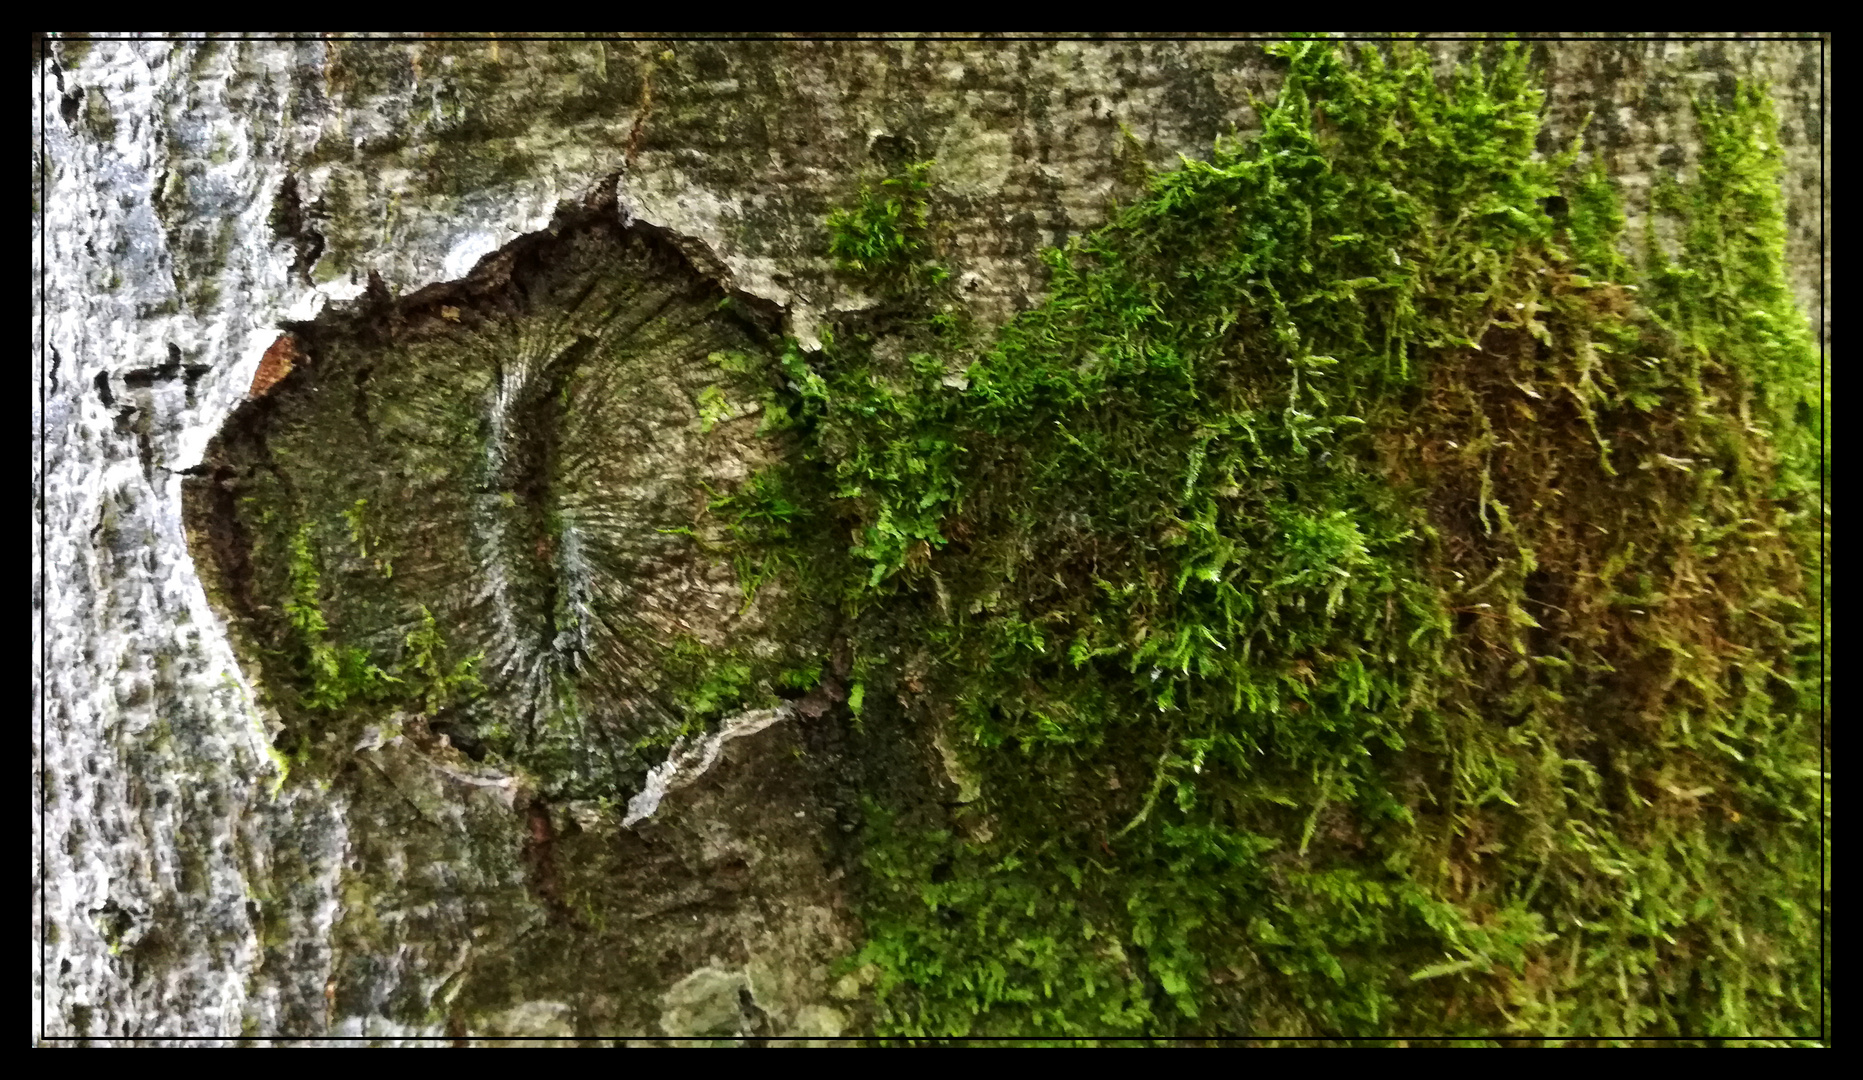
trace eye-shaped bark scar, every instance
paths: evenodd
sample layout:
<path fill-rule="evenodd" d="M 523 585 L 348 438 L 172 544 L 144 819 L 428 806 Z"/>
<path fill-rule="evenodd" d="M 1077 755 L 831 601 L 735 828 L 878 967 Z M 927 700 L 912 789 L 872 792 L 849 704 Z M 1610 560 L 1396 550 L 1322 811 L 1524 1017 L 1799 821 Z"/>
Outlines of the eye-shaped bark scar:
<path fill-rule="evenodd" d="M 207 566 L 294 738 L 338 752 L 399 713 L 425 716 L 540 775 L 540 791 L 612 794 L 656 746 L 715 713 L 719 690 L 686 692 L 709 677 L 693 650 L 733 651 L 765 643 L 765 607 L 748 604 L 711 502 L 784 453 L 781 438 L 758 433 L 752 405 L 773 383 L 781 313 L 733 292 L 663 231 L 597 212 L 516 241 L 467 277 L 396 298 L 374 278 L 367 296 L 284 331 L 264 353 L 247 400 L 209 447 L 206 472 L 188 491 Z M 774 672 L 813 637 L 794 633 L 755 656 Z M 729 681 L 735 703 L 773 675 Z M 729 397 L 733 418 L 721 423 L 705 409 Z"/>

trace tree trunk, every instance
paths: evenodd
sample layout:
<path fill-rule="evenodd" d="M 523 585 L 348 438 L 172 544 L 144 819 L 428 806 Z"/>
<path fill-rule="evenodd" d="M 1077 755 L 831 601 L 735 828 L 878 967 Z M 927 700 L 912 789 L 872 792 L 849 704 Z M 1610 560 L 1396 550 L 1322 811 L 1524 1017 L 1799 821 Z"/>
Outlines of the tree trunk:
<path fill-rule="evenodd" d="M 1182 158 L 1205 161 L 1219 137 L 1253 138 L 1285 68 L 1256 41 L 104 40 L 62 35 L 35 40 L 34 267 L 40 283 L 35 421 L 35 996 L 37 1037 L 380 1039 L 833 1037 L 875 1030 L 875 967 L 850 961 L 871 936 L 861 898 L 877 879 L 861 863 L 870 794 L 901 791 L 959 822 L 976 786 L 933 701 L 858 721 L 869 678 L 847 612 L 775 577 L 759 591 L 723 499 L 802 449 L 769 421 L 787 354 L 806 358 L 856 327 L 902 359 L 919 340 L 895 325 L 887 279 L 853 272 L 826 220 L 918 161 L 934 161 L 923 242 L 949 274 L 943 310 L 980 343 L 1049 296 L 1047 250 L 1094 230 Z M 1583 134 L 1630 210 L 1626 250 L 1640 252 L 1657 181 L 1691 175 L 1703 151 L 1689 97 L 1728 95 L 1736 78 L 1767 84 L 1780 121 L 1789 286 L 1826 342 L 1828 84 L 1821 41 L 1538 41 L 1530 50 L 1547 94 L 1538 150 L 1552 156 Z M 888 702 L 911 698 L 913 654 L 903 651 Z M 1478 46 L 1431 44 L 1440 74 Z M 1154 749 L 1125 784 L 1143 795 Z M 972 353 L 943 360 L 955 385 Z"/>

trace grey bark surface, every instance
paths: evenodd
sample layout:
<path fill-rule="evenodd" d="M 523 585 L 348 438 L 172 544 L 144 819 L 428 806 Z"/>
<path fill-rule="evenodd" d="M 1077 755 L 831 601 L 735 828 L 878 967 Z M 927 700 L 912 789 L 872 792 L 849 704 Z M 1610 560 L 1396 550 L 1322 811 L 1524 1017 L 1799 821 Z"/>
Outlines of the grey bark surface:
<path fill-rule="evenodd" d="M 389 736 L 357 750 L 367 782 L 281 784 L 266 700 L 201 583 L 183 524 L 183 481 L 246 394 L 279 326 L 362 297 L 373 274 L 395 296 L 465 277 L 482 257 L 547 226 L 561 203 L 581 203 L 613 176 L 622 213 L 667 232 L 698 271 L 781 309 L 784 329 L 807 344 L 826 316 L 872 302 L 835 278 L 822 219 L 887 166 L 935 157 L 937 241 L 977 322 L 993 327 L 1042 298 L 1042 250 L 1095 227 L 1149 165 L 1206 155 L 1215 137 L 1255 125 L 1250 99 L 1273 96 L 1277 70 L 1258 42 L 273 42 L 65 40 L 35 55 L 33 264 L 45 301 L 34 329 L 34 733 L 34 1036 L 380 1038 L 833 1036 L 859 1029 L 860 984 L 834 968 L 861 940 L 836 858 L 839 825 L 823 800 L 834 747 L 805 723 L 775 722 L 718 745 L 703 776 L 668 788 L 651 818 L 629 826 L 568 806 L 539 809 L 517 778 Z M 1828 79 L 1818 41 L 1540 42 L 1549 89 L 1543 150 L 1564 147 L 1584 125 L 1636 215 L 1656 178 L 1688 171 L 1697 148 L 1688 100 L 1750 77 L 1770 83 L 1782 123 L 1792 280 L 1826 345 L 1831 327 L 1817 300 L 1828 283 Z M 581 925 L 548 887 L 570 833 L 597 840 L 628 925 Z M 906 755 L 934 774 L 943 769 L 929 745 Z"/>

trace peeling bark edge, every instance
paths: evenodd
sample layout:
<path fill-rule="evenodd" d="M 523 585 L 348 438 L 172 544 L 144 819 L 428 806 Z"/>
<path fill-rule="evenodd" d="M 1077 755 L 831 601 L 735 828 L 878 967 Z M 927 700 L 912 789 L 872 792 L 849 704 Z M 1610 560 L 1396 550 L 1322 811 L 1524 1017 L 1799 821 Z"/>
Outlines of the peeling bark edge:
<path fill-rule="evenodd" d="M 641 791 L 630 798 L 623 826 L 631 828 L 654 815 L 665 795 L 694 783 L 715 764 L 726 741 L 758 733 L 795 715 L 796 707 L 786 704 L 775 708 L 749 711 L 728 718 L 717 732 L 693 740 L 685 735 L 676 740 L 666 761 L 651 770 Z"/>

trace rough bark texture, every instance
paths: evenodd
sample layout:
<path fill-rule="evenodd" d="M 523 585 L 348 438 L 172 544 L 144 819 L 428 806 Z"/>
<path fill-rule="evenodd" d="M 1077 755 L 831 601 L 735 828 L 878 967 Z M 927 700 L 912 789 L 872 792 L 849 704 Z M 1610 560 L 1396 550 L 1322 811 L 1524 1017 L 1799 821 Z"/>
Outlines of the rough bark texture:
<path fill-rule="evenodd" d="M 810 341 L 825 315 L 871 302 L 835 278 L 822 219 L 885 167 L 935 157 L 940 250 L 977 322 L 995 326 L 1042 295 L 1040 251 L 1099 223 L 1148 162 L 1164 167 L 1256 122 L 1250 99 L 1274 94 L 1277 70 L 1256 42 L 268 42 L 60 40 L 35 49 L 34 262 L 46 299 L 35 348 L 35 512 L 44 547 L 35 549 L 34 797 L 44 803 L 35 854 L 34 1034 L 144 1037 L 834 1036 L 858 1027 L 858 982 L 832 970 L 859 940 L 838 864 L 852 804 L 849 775 L 942 773 L 936 749 L 905 745 L 884 765 L 849 766 L 838 711 L 823 702 L 721 746 L 718 762 L 637 826 L 480 765 L 434 732 L 360 732 L 348 771 L 285 782 L 272 738 L 282 726 L 260 672 L 227 632 L 227 598 L 203 587 L 184 522 L 184 483 L 244 401 L 282 325 L 349 301 L 384 304 L 469 275 L 485 256 L 549 225 L 563 203 L 582 206 L 616 176 L 618 213 L 647 226 L 705 287 L 770 304 L 770 330 Z M 1830 323 L 1816 302 L 1829 265 L 1820 243 L 1829 92 L 1817 42 L 1544 42 L 1538 50 L 1550 87 L 1544 150 L 1565 145 L 1583 125 L 1636 212 L 1655 178 L 1688 171 L 1695 149 L 1687 97 L 1745 77 L 1772 85 L 1787 165 L 1791 273 L 1826 343 Z M 710 417 L 669 391 L 674 416 L 642 422 L 663 457 L 637 479 L 691 467 L 740 476 L 757 450 L 731 440 L 731 409 Z M 730 576 L 655 583 L 656 597 L 700 641 L 748 646 L 778 632 L 735 609 Z"/>

